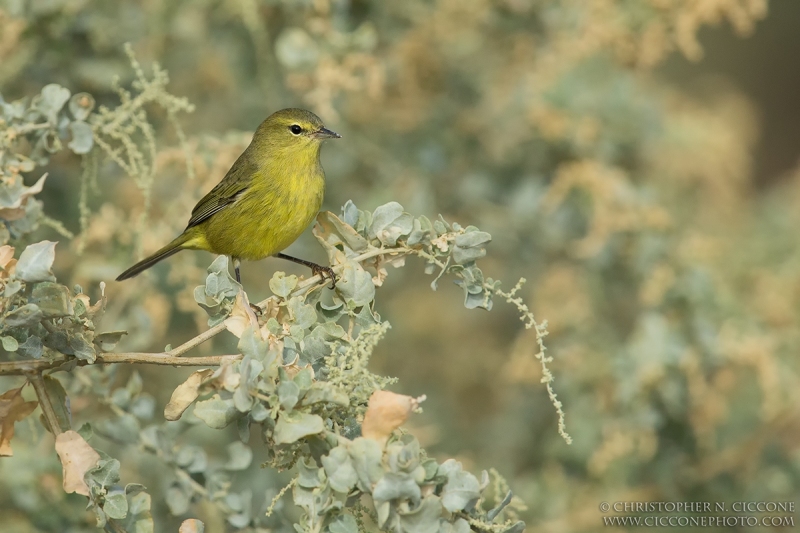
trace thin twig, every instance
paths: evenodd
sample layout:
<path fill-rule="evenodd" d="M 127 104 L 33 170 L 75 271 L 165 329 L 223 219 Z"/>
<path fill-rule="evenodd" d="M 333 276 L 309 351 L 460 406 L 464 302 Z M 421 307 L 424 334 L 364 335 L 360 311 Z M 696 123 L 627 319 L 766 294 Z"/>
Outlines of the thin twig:
<path fill-rule="evenodd" d="M 240 354 L 184 358 L 172 356 L 167 353 L 105 353 L 97 356 L 96 360 L 92 362 L 85 360 L 68 359 L 64 356 L 51 361 L 42 360 L 22 361 L 0 362 L 0 375 L 25 375 L 35 372 L 41 372 L 45 370 L 55 369 L 68 364 L 75 364 L 79 366 L 98 364 L 124 363 L 131 364 L 152 364 L 172 366 L 218 366 L 226 362 L 232 362 L 241 358 Z"/>

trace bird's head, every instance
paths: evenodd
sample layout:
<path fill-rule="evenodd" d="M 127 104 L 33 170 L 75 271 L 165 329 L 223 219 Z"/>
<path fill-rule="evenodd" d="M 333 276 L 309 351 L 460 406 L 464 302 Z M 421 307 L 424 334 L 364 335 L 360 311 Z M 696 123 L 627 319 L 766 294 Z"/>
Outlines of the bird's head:
<path fill-rule="evenodd" d="M 288 108 L 276 112 L 263 121 L 254 135 L 254 144 L 263 144 L 271 151 L 277 150 L 285 154 L 310 153 L 318 154 L 322 140 L 340 138 L 340 135 L 324 127 L 320 118 L 312 112 L 297 108 Z"/>

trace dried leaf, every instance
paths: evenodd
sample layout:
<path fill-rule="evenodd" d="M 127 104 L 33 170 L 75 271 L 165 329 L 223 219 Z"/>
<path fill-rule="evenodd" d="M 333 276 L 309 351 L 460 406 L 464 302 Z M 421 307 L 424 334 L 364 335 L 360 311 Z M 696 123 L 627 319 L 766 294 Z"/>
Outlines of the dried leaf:
<path fill-rule="evenodd" d="M 10 263 L 14 256 L 14 248 L 9 245 L 0 246 L 0 269 L 7 270 L 6 266 Z"/>
<path fill-rule="evenodd" d="M 28 198 L 42 191 L 44 183 L 47 177 L 47 172 L 40 177 L 40 179 L 32 186 L 27 188 L 23 187 L 19 195 L 11 202 L 0 207 L 0 218 L 10 221 L 22 218 L 25 214 L 25 206 Z"/>
<path fill-rule="evenodd" d="M 202 521 L 195 519 L 188 519 L 183 521 L 179 529 L 179 533 L 204 533 L 204 524 Z"/>
<path fill-rule="evenodd" d="M 412 411 L 418 408 L 419 401 L 409 396 L 401 395 L 388 391 L 378 390 L 371 395 L 362 426 L 362 432 L 363 436 L 385 444 L 392 432 L 403 424 L 408 418 Z"/>
<path fill-rule="evenodd" d="M 241 338 L 242 334 L 248 326 L 252 326 L 254 331 L 258 331 L 258 321 L 256 316 L 250 305 L 246 293 L 242 291 L 237 294 L 231 313 L 224 321 L 225 327 L 237 337 Z"/>
<path fill-rule="evenodd" d="M 89 496 L 89 489 L 83 478 L 87 471 L 95 467 L 100 459 L 100 455 L 75 431 L 71 430 L 60 434 L 56 438 L 55 448 L 63 467 L 63 486 L 66 493 L 76 493 Z"/>
<path fill-rule="evenodd" d="M 14 423 L 23 419 L 29 415 L 37 406 L 39 402 L 33 401 L 26 402 L 22 397 L 21 393 L 22 387 L 10 390 L 0 395 L 0 456 L 12 456 L 13 452 L 11 447 L 10 442 L 14 434 Z"/>
<path fill-rule="evenodd" d="M 199 395 L 199 389 L 203 381 L 209 377 L 214 371 L 213 369 L 202 369 L 194 372 L 180 385 L 173 391 L 171 398 L 164 411 L 164 416 L 166 420 L 173 421 L 180 419 L 185 410 L 196 400 Z"/>

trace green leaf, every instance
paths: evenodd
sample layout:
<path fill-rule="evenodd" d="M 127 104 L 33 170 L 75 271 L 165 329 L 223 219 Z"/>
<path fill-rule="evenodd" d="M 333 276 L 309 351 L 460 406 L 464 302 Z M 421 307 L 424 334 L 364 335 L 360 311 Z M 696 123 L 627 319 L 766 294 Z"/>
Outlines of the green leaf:
<path fill-rule="evenodd" d="M 362 437 L 358 437 L 348 445 L 348 449 L 359 480 L 359 488 L 365 492 L 371 492 L 373 486 L 382 476 L 384 471 L 381 465 L 382 453 L 381 447 L 375 440 Z"/>
<path fill-rule="evenodd" d="M 95 103 L 94 97 L 90 94 L 85 92 L 81 92 L 73 95 L 70 99 L 68 107 L 71 113 L 76 120 L 84 121 L 87 119 L 94 107 Z"/>
<path fill-rule="evenodd" d="M 358 480 L 357 474 L 353 466 L 352 461 L 345 447 L 339 446 L 332 449 L 328 455 L 322 457 L 321 460 L 329 481 L 331 488 L 335 491 L 346 494 L 353 488 Z"/>
<path fill-rule="evenodd" d="M 443 489 L 441 501 L 445 508 L 451 512 L 455 512 L 464 510 L 470 511 L 480 497 L 480 488 L 479 483 L 476 477 L 470 473 L 462 471 L 459 466 L 459 469 L 451 471 L 448 476 L 448 480 Z"/>
<path fill-rule="evenodd" d="M 132 442 L 137 440 L 140 429 L 140 423 L 134 415 L 127 413 L 123 413 L 115 418 L 100 421 L 94 425 L 98 433 L 118 441 L 127 442 Z"/>
<path fill-rule="evenodd" d="M 301 363 L 315 364 L 315 363 L 324 357 L 330 355 L 331 351 L 325 341 L 314 335 L 309 335 L 304 338 L 301 345 L 302 348 Z"/>
<path fill-rule="evenodd" d="M 347 200 L 347 202 L 343 205 L 341 218 L 345 223 L 354 228 L 358 222 L 360 211 L 357 207 L 352 200 Z"/>
<path fill-rule="evenodd" d="M 0 336 L 0 341 L 4 350 L 8 352 L 16 352 L 19 347 L 19 343 L 14 337 L 8 336 Z"/>
<path fill-rule="evenodd" d="M 518 521 L 502 532 L 503 533 L 522 533 L 525 529 L 525 523 L 521 521 Z"/>
<path fill-rule="evenodd" d="M 137 483 L 128 483 L 125 487 L 125 493 L 130 496 L 134 495 L 146 490 L 146 488 L 144 485 Z"/>
<path fill-rule="evenodd" d="M 269 416 L 269 412 L 262 402 L 257 402 L 254 406 L 250 413 L 250 417 L 253 421 L 260 422 L 266 420 Z"/>
<path fill-rule="evenodd" d="M 175 457 L 175 463 L 187 470 L 189 473 L 203 473 L 208 467 L 208 457 L 204 449 L 198 446 L 192 445 L 185 445 L 179 449 Z"/>
<path fill-rule="evenodd" d="M 373 489 L 372 495 L 376 502 L 382 501 L 401 500 L 409 500 L 415 503 L 419 501 L 421 494 L 420 487 L 413 478 L 409 474 L 403 473 L 386 472 L 380 479 Z"/>
<path fill-rule="evenodd" d="M 408 237 L 407 242 L 408 246 L 415 246 L 424 242 L 427 242 L 431 239 L 433 231 L 433 226 L 429 219 L 425 216 L 421 216 L 413 221 L 412 230 Z"/>
<path fill-rule="evenodd" d="M 3 294 L 4 297 L 9 298 L 18 292 L 22 289 L 23 285 L 19 280 L 14 279 L 6 282 Z"/>
<path fill-rule="evenodd" d="M 123 519 L 127 515 L 128 509 L 128 504 L 125 492 L 119 488 L 106 494 L 103 509 L 108 517 L 117 520 Z"/>
<path fill-rule="evenodd" d="M 90 423 L 86 422 L 87 423 L 82 424 L 80 428 L 77 431 L 82 438 L 88 442 L 92 438 L 93 434 L 93 429 Z"/>
<path fill-rule="evenodd" d="M 76 334 L 69 338 L 69 351 L 78 359 L 94 362 L 96 358 L 96 353 L 91 343 L 81 334 Z"/>
<path fill-rule="evenodd" d="M 309 305 L 304 303 L 303 297 L 298 296 L 288 300 L 287 305 L 292 317 L 294 318 L 294 324 L 301 328 L 306 329 L 314 325 L 317 321 L 317 314 L 313 305 Z"/>
<path fill-rule="evenodd" d="M 31 296 L 31 302 L 37 305 L 46 318 L 69 316 L 73 314 L 74 310 L 69 289 L 65 286 L 52 282 L 43 282 L 34 284 Z"/>
<path fill-rule="evenodd" d="M 468 522 L 462 518 L 458 518 L 452 523 L 442 520 L 440 522 L 440 526 L 439 533 L 470 533 L 471 530 Z"/>
<path fill-rule="evenodd" d="M 71 429 L 71 414 L 68 397 L 65 390 L 59 380 L 51 375 L 43 375 L 44 385 L 51 403 L 62 433 Z"/>
<path fill-rule="evenodd" d="M 351 514 L 345 513 L 340 513 L 328 524 L 327 529 L 329 533 L 358 533 L 359 531 L 357 523 L 355 519 Z"/>
<path fill-rule="evenodd" d="M 481 231 L 471 231 L 463 234 L 456 235 L 454 242 L 455 245 L 462 248 L 469 248 L 483 245 L 491 241 L 491 236 L 489 233 Z"/>
<path fill-rule="evenodd" d="M 125 519 L 121 522 L 121 526 L 126 533 L 153 533 L 154 529 L 154 525 L 150 511 L 151 505 L 151 498 L 149 494 L 145 492 L 141 492 L 128 496 L 128 514 Z"/>
<path fill-rule="evenodd" d="M 181 484 L 176 482 L 175 482 L 167 489 L 165 499 L 170 512 L 173 516 L 178 516 L 182 515 L 188 511 L 190 506 L 191 496 L 190 490 Z"/>
<path fill-rule="evenodd" d="M 233 398 L 234 404 L 237 410 L 242 413 L 245 413 L 251 410 L 256 399 L 248 392 L 248 387 L 246 383 L 242 382 L 233 394 Z"/>
<path fill-rule="evenodd" d="M 90 485 L 94 484 L 100 487 L 110 487 L 117 483 L 120 479 L 119 471 L 120 467 L 119 461 L 115 459 L 100 459 L 96 466 L 88 470 L 84 476 L 85 481 Z"/>
<path fill-rule="evenodd" d="M 408 235 L 412 232 L 414 219 L 409 213 L 404 213 L 383 229 L 377 232 L 377 237 L 381 243 L 387 246 L 395 246 L 400 237 Z"/>
<path fill-rule="evenodd" d="M 36 304 L 29 303 L 10 312 L 3 317 L 3 320 L 7 326 L 14 327 L 32 327 L 39 323 L 44 316 L 42 312 Z"/>
<path fill-rule="evenodd" d="M 100 333 L 94 337 L 93 342 L 98 345 L 100 349 L 106 352 L 112 350 L 121 339 L 123 335 L 128 335 L 127 331 L 120 330 L 118 331 L 112 331 Z"/>
<path fill-rule="evenodd" d="M 218 393 L 208 399 L 197 402 L 194 411 L 194 415 L 213 429 L 221 429 L 227 426 L 234 420 L 240 416 L 239 412 L 236 408 L 232 398 L 223 400 Z"/>
<path fill-rule="evenodd" d="M 372 279 L 372 275 L 364 270 L 360 265 L 349 260 L 344 266 L 341 276 L 336 285 L 336 291 L 346 302 L 354 307 L 358 307 L 368 304 L 374 299 L 375 293 L 375 287 Z"/>
<path fill-rule="evenodd" d="M 375 238 L 379 232 L 385 229 L 403 214 L 403 206 L 396 202 L 390 202 L 376 208 L 373 213 L 372 223 L 369 230 L 369 238 Z"/>
<path fill-rule="evenodd" d="M 323 322 L 312 331 L 311 335 L 317 336 L 317 337 L 326 341 L 332 341 L 340 339 L 344 337 L 346 333 L 340 325 L 332 322 Z"/>
<path fill-rule="evenodd" d="M 38 359 L 43 355 L 43 347 L 42 340 L 38 337 L 34 335 L 30 335 L 23 343 L 19 345 L 18 352 L 22 356 Z"/>
<path fill-rule="evenodd" d="M 299 388 L 302 395 L 304 393 L 312 386 L 313 380 L 313 371 L 308 367 L 302 369 L 296 374 L 292 380 Z"/>
<path fill-rule="evenodd" d="M 273 435 L 276 444 L 287 444 L 295 442 L 300 439 L 307 436 L 320 433 L 325 430 L 325 425 L 323 419 L 317 415 L 293 411 L 289 413 L 281 413 L 276 424 Z"/>
<path fill-rule="evenodd" d="M 286 276 L 284 272 L 278 271 L 273 274 L 273 275 L 269 282 L 270 290 L 276 295 L 282 298 L 286 299 L 289 295 L 296 287 L 299 279 L 294 275 Z"/>
<path fill-rule="evenodd" d="M 30 245 L 22 252 L 16 266 L 15 275 L 17 278 L 26 282 L 55 281 L 55 277 L 52 272 L 51 269 L 55 256 L 55 242 L 47 241 L 41 241 L 41 242 Z"/>
<path fill-rule="evenodd" d="M 361 235 L 349 224 L 330 212 L 323 212 L 318 215 L 317 219 L 318 225 L 315 229 L 314 233 L 317 238 L 329 252 L 330 258 L 330 252 L 343 248 L 346 256 L 350 257 L 356 254 L 366 251 L 370 246 L 368 241 Z"/>
<path fill-rule="evenodd" d="M 455 263 L 462 265 L 471 263 L 485 256 L 486 252 L 486 248 L 462 248 L 455 246 L 452 251 L 452 258 Z"/>
<path fill-rule="evenodd" d="M 57 115 L 69 99 L 71 94 L 69 90 L 57 84 L 48 84 L 42 89 L 37 106 L 41 112 L 45 115 L 52 124 L 57 123 Z"/>
<path fill-rule="evenodd" d="M 263 362 L 269 348 L 268 343 L 255 335 L 253 326 L 248 325 L 243 332 L 238 344 L 238 349 L 244 356 L 248 356 L 252 359 Z"/>
<path fill-rule="evenodd" d="M 312 489 L 321 485 L 321 469 L 316 466 L 311 458 L 302 458 L 298 463 L 298 479 L 297 484 L 301 487 Z"/>
<path fill-rule="evenodd" d="M 301 405 L 305 406 L 323 402 L 333 403 L 342 407 L 348 407 L 350 402 L 349 396 L 343 391 L 329 382 L 319 381 L 313 383 L 302 399 Z"/>
<path fill-rule="evenodd" d="M 69 129 L 73 139 L 68 143 L 68 147 L 76 154 L 85 154 L 91 151 L 94 143 L 94 138 L 92 128 L 85 122 L 78 120 L 69 123 Z"/>
<path fill-rule="evenodd" d="M 300 389 L 297 384 L 292 381 L 283 380 L 278 386 L 277 391 L 280 403 L 282 408 L 287 411 L 291 411 L 298 402 L 300 393 Z"/>
<path fill-rule="evenodd" d="M 398 508 L 398 513 L 401 527 L 403 531 L 418 533 L 437 533 L 439 529 L 439 519 L 442 513 L 442 504 L 438 497 L 434 495 L 430 495 L 425 497 L 417 507 L 410 511 L 404 512 Z"/>
<path fill-rule="evenodd" d="M 251 449 L 241 442 L 235 441 L 227 446 L 229 458 L 225 466 L 226 469 L 235 471 L 248 469 L 252 461 L 253 453 Z"/>
<path fill-rule="evenodd" d="M 508 491 L 506 495 L 502 501 L 494 508 L 487 512 L 487 517 L 488 521 L 492 522 L 507 505 L 512 501 L 513 495 L 512 491 Z"/>

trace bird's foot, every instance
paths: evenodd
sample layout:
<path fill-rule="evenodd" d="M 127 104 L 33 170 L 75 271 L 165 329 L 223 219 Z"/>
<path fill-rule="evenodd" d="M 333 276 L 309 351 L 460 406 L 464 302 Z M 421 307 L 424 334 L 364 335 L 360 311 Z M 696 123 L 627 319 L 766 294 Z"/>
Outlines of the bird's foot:
<path fill-rule="evenodd" d="M 331 284 L 330 289 L 335 289 L 336 285 L 336 278 L 335 274 L 333 270 L 330 266 L 323 266 L 315 264 L 311 267 L 313 275 L 320 275 L 323 281 L 327 278 L 331 280 Z"/>
<path fill-rule="evenodd" d="M 263 312 L 263 310 L 258 305 L 251 303 L 249 303 L 250 308 L 252 309 L 257 316 L 260 316 Z"/>

